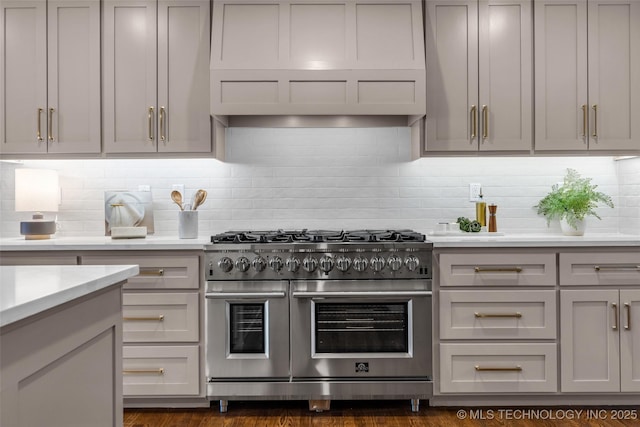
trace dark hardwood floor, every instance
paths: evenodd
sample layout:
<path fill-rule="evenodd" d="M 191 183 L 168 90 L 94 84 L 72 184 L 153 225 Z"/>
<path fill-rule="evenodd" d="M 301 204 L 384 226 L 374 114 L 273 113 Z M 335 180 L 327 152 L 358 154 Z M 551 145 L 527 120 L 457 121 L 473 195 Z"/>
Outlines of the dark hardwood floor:
<path fill-rule="evenodd" d="M 124 427 L 281 427 L 413 427 L 432 426 L 447 427 L 550 426 L 585 427 L 598 426 L 607 427 L 640 426 L 640 407 L 617 408 L 605 407 L 600 408 L 584 407 L 559 408 L 555 407 L 535 408 L 436 408 L 422 405 L 418 413 L 411 412 L 410 402 L 404 401 L 331 401 L 331 410 L 323 412 L 309 412 L 307 401 L 273 401 L 229 402 L 228 413 L 219 413 L 216 404 L 210 409 L 126 409 L 124 413 Z"/>

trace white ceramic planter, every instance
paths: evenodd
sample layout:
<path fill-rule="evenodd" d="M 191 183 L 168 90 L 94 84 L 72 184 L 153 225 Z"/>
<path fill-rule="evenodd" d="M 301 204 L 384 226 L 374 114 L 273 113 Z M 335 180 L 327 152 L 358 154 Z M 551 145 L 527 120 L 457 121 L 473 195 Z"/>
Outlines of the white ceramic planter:
<path fill-rule="evenodd" d="M 560 222 L 561 229 L 564 235 L 571 236 L 580 236 L 584 235 L 585 230 L 586 226 L 586 220 L 578 220 L 576 224 L 577 228 L 575 228 L 568 224 L 568 223 L 563 217 Z"/>

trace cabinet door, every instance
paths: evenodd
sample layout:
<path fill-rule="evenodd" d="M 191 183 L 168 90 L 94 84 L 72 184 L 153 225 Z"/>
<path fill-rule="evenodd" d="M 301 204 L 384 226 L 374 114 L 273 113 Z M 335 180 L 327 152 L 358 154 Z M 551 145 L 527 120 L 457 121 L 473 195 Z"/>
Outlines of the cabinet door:
<path fill-rule="evenodd" d="M 532 59 L 532 2 L 527 0 L 479 0 L 479 95 L 480 103 L 478 107 L 479 139 L 479 151 L 530 151 L 532 139 L 532 76 L 533 68 Z"/>
<path fill-rule="evenodd" d="M 156 15 L 156 0 L 104 0 L 103 5 L 103 108 L 103 120 L 104 152 L 111 153 L 156 152 L 155 109 L 157 88 Z"/>
<path fill-rule="evenodd" d="M 100 112 L 100 4 L 99 0 L 70 1 L 66 0 L 54 1 L 48 0 L 48 96 L 47 123 L 51 127 L 47 129 L 48 153 L 99 153 L 101 149 L 100 144 L 101 133 Z"/>
<path fill-rule="evenodd" d="M 46 7 L 46 2 L 42 1 L 2 1 L 0 7 L 0 20 L 2 27 L 0 34 L 0 154 L 26 154 L 47 152 L 46 123 L 47 94 L 46 89 L 47 80 Z"/>
<path fill-rule="evenodd" d="M 640 3 L 636 0 L 594 0 L 588 2 L 589 102 L 591 106 L 591 122 L 589 150 L 640 150 L 640 74 Z"/>
<path fill-rule="evenodd" d="M 620 379 L 619 326 L 619 319 L 614 316 L 619 310 L 618 290 L 561 290 L 560 294 L 561 348 L 561 392 L 620 392 Z"/>
<path fill-rule="evenodd" d="M 478 151 L 478 123 L 478 12 L 477 1 L 426 1 L 425 25 L 427 100 L 426 134 L 425 151 Z"/>
<path fill-rule="evenodd" d="M 546 0 L 534 2 L 535 12 L 535 150 L 586 150 L 588 146 L 589 130 L 587 88 L 587 5 L 586 0 Z"/>
<path fill-rule="evenodd" d="M 620 290 L 621 317 L 620 322 L 620 334 L 621 338 L 620 345 L 621 373 L 621 392 L 640 392 L 640 289 Z"/>
<path fill-rule="evenodd" d="M 209 107 L 210 98 L 209 81 L 210 27 L 209 0 L 171 1 L 160 0 L 158 7 L 158 152 L 211 152 L 211 129 Z"/>

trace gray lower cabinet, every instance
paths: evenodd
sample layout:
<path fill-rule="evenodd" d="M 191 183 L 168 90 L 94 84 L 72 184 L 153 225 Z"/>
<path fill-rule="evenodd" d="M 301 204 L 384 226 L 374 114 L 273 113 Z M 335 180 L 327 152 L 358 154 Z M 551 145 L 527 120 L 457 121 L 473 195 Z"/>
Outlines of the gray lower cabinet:
<path fill-rule="evenodd" d="M 96 265 L 139 264 L 140 274 L 131 277 L 123 287 L 121 304 L 122 308 L 122 353 L 123 393 L 125 406 L 208 406 L 204 393 L 204 316 L 202 288 L 201 251 L 137 250 L 133 251 L 108 250 L 104 251 L 39 251 L 1 252 L 0 265 L 75 264 Z"/>
<path fill-rule="evenodd" d="M 20 426 L 71 426 L 120 427 L 123 423 L 121 374 L 122 364 L 121 284 L 80 298 L 73 300 L 32 317 L 1 328 L 0 366 L 1 378 L 0 425 L 9 427 Z"/>
<path fill-rule="evenodd" d="M 123 291 L 123 391 L 126 406 L 135 406 L 139 398 L 156 398 L 177 399 L 202 397 L 204 392 L 202 363 L 203 357 L 201 317 L 203 300 L 200 290 L 201 272 L 198 253 L 184 253 L 173 251 L 143 251 L 84 253 L 81 258 L 82 264 L 139 264 L 140 275 L 130 278 Z"/>
<path fill-rule="evenodd" d="M 501 252 L 479 251 L 442 253 L 438 257 L 439 272 L 438 310 L 439 360 L 439 394 L 514 393 L 518 394 L 550 392 L 557 392 L 557 371 L 556 292 L 554 288 L 556 275 L 555 257 L 554 253 L 518 251 Z"/>
<path fill-rule="evenodd" d="M 640 251 L 630 252 L 600 252 L 584 253 L 566 252 L 560 254 L 560 284 L 561 364 L 562 368 L 561 387 L 562 392 L 582 392 L 586 390 L 597 392 L 640 392 Z"/>

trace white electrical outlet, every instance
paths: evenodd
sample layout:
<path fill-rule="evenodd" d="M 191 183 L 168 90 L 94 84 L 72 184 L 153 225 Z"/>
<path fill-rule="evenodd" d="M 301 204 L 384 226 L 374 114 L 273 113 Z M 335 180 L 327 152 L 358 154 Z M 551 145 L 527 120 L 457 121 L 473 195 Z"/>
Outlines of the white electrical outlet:
<path fill-rule="evenodd" d="M 138 185 L 138 191 L 143 192 L 147 192 L 151 191 L 151 186 L 149 185 Z"/>
<path fill-rule="evenodd" d="M 479 183 L 470 183 L 469 186 L 469 201 L 472 202 L 478 202 L 484 200 L 480 197 L 481 191 L 481 184 Z"/>
<path fill-rule="evenodd" d="M 173 190 L 180 192 L 183 197 L 184 200 L 185 196 L 185 189 L 184 184 L 173 184 L 172 187 L 172 191 L 175 191 Z"/>

